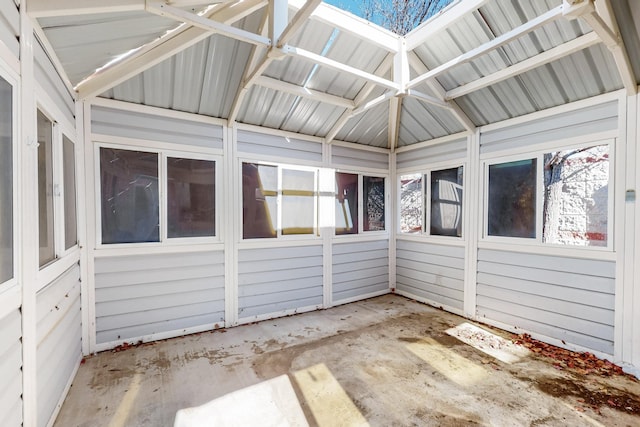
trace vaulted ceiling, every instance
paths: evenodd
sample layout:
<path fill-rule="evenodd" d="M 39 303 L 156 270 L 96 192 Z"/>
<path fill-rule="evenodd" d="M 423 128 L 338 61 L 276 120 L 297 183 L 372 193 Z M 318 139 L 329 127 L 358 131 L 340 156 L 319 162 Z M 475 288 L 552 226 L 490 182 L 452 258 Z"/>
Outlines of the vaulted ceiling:
<path fill-rule="evenodd" d="M 403 38 L 373 24 L 317 0 L 234 0 L 202 4 L 202 0 L 147 1 L 143 0 L 29 0 L 26 8 L 36 25 L 37 35 L 77 100 L 97 96 L 216 117 L 228 120 L 317 136 L 328 142 L 340 140 L 391 149 L 473 129 L 477 127 L 623 88 L 630 94 L 635 94 L 640 80 L 640 2 L 633 0 L 466 0 L 455 2 Z"/>

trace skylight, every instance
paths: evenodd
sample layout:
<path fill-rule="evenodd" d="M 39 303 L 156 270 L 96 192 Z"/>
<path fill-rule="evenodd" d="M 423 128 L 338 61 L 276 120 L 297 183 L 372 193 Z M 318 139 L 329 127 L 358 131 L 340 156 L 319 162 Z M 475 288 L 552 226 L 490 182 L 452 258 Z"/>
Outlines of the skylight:
<path fill-rule="evenodd" d="M 323 0 L 327 3 L 333 5 L 388 29 L 397 34 L 404 35 L 439 12 L 454 1 L 452 0 Z"/>

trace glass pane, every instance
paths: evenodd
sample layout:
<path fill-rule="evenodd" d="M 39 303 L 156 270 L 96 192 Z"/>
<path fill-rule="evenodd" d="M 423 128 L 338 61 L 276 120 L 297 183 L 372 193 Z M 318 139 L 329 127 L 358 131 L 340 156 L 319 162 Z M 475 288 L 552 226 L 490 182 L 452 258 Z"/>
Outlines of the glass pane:
<path fill-rule="evenodd" d="M 492 165 L 489 168 L 488 212 L 488 235 L 497 236 L 536 238 L 536 175 L 537 159 L 532 159 Z"/>
<path fill-rule="evenodd" d="M 335 231 L 337 235 L 354 234 L 358 234 L 358 174 L 336 173 L 336 216 Z"/>
<path fill-rule="evenodd" d="M 243 163 L 243 238 L 247 239 L 254 238 L 274 238 L 278 235 L 276 231 L 277 209 L 277 167 L 250 163 Z"/>
<path fill-rule="evenodd" d="M 102 235 L 102 243 L 107 244 L 118 243 L 159 242 L 159 202 L 158 179 L 158 154 L 153 153 L 106 148 L 100 148 Z"/>
<path fill-rule="evenodd" d="M 372 177 L 364 176 L 363 179 L 364 204 L 363 209 L 363 231 L 376 231 L 385 230 L 385 179 L 381 177 Z"/>
<path fill-rule="evenodd" d="M 588 246 L 607 246 L 608 231 L 609 145 L 548 153 L 544 155 L 544 173 L 545 195 L 543 213 L 543 242 L 547 243 Z"/>
<path fill-rule="evenodd" d="M 64 195 L 65 249 L 73 247 L 77 242 L 77 223 L 76 200 L 76 185 L 75 162 L 74 144 L 65 136 L 63 138 L 63 163 Z"/>
<path fill-rule="evenodd" d="M 38 147 L 38 203 L 39 225 L 39 265 L 43 266 L 51 261 L 55 259 L 54 232 L 53 177 L 52 122 L 38 110 L 37 117 Z"/>
<path fill-rule="evenodd" d="M 282 235 L 301 234 L 313 234 L 315 227 L 315 173 L 311 171 L 306 171 L 283 169 L 282 172 Z"/>
<path fill-rule="evenodd" d="M 215 161 L 175 158 L 167 158 L 168 218 L 168 238 L 180 237 L 215 236 Z"/>
<path fill-rule="evenodd" d="M 411 174 L 401 176 L 400 181 L 400 231 L 403 233 L 420 233 L 422 230 L 422 186 L 423 174 Z"/>
<path fill-rule="evenodd" d="M 463 190 L 463 167 L 455 168 L 431 172 L 431 202 L 430 235 L 436 235 L 455 236 L 462 237 L 462 212 Z"/>
<path fill-rule="evenodd" d="M 14 241 L 13 218 L 13 187 L 14 183 L 13 176 L 13 146 L 12 86 L 0 77 L 0 284 L 14 277 Z"/>

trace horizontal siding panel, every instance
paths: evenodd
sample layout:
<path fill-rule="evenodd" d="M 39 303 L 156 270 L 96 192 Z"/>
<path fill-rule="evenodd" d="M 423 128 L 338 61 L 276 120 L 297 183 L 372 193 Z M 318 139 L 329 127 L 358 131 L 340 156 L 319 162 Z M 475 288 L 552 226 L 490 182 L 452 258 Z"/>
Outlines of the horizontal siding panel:
<path fill-rule="evenodd" d="M 484 249 L 479 251 L 477 286 L 478 315 L 587 348 L 611 354 L 614 336 L 615 280 L 615 262 L 489 250 Z"/>
<path fill-rule="evenodd" d="M 339 243 L 333 245 L 332 272 L 332 297 L 334 302 L 361 297 L 364 298 L 374 293 L 378 293 L 389 289 L 389 261 L 388 240 L 379 240 L 381 241 Z"/>
<path fill-rule="evenodd" d="M 22 424 L 22 366 L 21 325 L 21 314 L 19 308 L 16 308 L 0 319 L 0 378 L 2 378 L 3 385 L 0 389 L 0 425 L 5 426 L 17 426 Z"/>
<path fill-rule="evenodd" d="M 600 308 L 609 309 L 614 306 L 615 300 L 614 294 L 604 294 L 600 292 L 583 289 L 561 286 L 528 280 L 483 273 L 478 273 L 477 278 L 477 283 L 488 285 L 492 284 L 515 293 L 521 293 L 525 294 L 529 293 L 533 290 L 540 295 L 556 295 L 557 298 L 567 301 L 580 301 L 582 304 Z"/>
<path fill-rule="evenodd" d="M 19 57 L 19 44 L 18 40 L 19 32 L 19 23 L 20 21 L 19 12 L 14 2 L 10 1 L 2 1 L 0 4 L 0 41 L 2 41 L 16 57 Z"/>
<path fill-rule="evenodd" d="M 481 154 L 512 148 L 530 146 L 536 144 L 594 133 L 618 129 L 618 102 L 615 100 L 593 106 L 551 116 L 492 131 L 481 133 L 480 138 Z"/>
<path fill-rule="evenodd" d="M 597 351 L 612 355 L 613 353 L 613 342 L 607 339 L 600 339 L 596 337 L 575 332 L 567 329 L 563 329 L 554 325 L 538 322 L 532 319 L 518 316 L 512 312 L 506 313 L 479 306 L 479 321 L 483 317 L 489 319 L 495 320 L 507 325 L 511 325 L 523 330 L 532 331 L 539 334 L 550 337 Z"/>
<path fill-rule="evenodd" d="M 216 292 L 224 292 L 224 277 L 205 277 L 200 278 L 180 280 L 176 280 L 168 282 L 141 284 L 134 286 L 125 286 L 111 287 L 96 289 L 96 300 L 103 302 L 116 301 L 121 300 L 124 294 L 130 299 L 143 298 L 149 295 L 155 295 L 160 296 L 177 294 L 196 291 L 210 287 Z"/>
<path fill-rule="evenodd" d="M 220 125 L 199 122 L 176 118 L 99 106 L 93 106 L 91 115 L 92 127 L 92 133 L 122 137 L 202 147 L 213 149 L 223 149 L 223 129 Z"/>
<path fill-rule="evenodd" d="M 331 156 L 332 165 L 340 165 L 358 167 L 362 167 L 380 169 L 385 171 L 389 171 L 389 155 L 386 153 L 363 150 L 347 147 L 343 147 L 336 145 L 331 145 Z"/>
<path fill-rule="evenodd" d="M 467 138 L 462 138 L 457 140 L 446 142 L 408 151 L 404 151 L 396 154 L 397 169 L 412 168 L 422 166 L 427 166 L 434 163 L 457 159 L 464 160 L 467 154 Z"/>
<path fill-rule="evenodd" d="M 136 324 L 132 326 L 121 326 L 116 329 L 106 330 L 100 330 L 97 334 L 97 343 L 103 343 L 116 342 L 128 339 L 127 338 L 148 336 L 168 331 L 184 331 L 195 326 L 192 325 L 204 326 L 208 326 L 212 329 L 223 326 L 224 310 L 211 313 L 204 315 L 197 315 L 169 320 L 164 320 L 157 322 L 153 322 L 142 324 Z"/>
<path fill-rule="evenodd" d="M 239 290 L 238 313 L 240 318 L 245 318 L 261 315 L 277 314 L 285 310 L 293 310 L 305 307 L 321 305 L 323 300 L 323 252 L 322 245 L 317 246 L 285 247 L 240 250 L 238 254 L 238 274 Z"/>
<path fill-rule="evenodd" d="M 100 258 L 96 259 L 96 322 L 98 343 L 112 342 L 122 340 L 198 327 L 213 327 L 215 323 L 223 327 L 225 299 L 224 256 L 220 250 L 190 253 L 141 255 L 133 257 L 121 256 Z"/>
<path fill-rule="evenodd" d="M 464 299 L 465 251 L 464 247 L 453 246 L 422 242 L 397 240 L 396 253 L 396 288 L 408 294 L 457 309 L 462 309 Z"/>
<path fill-rule="evenodd" d="M 542 268 L 548 270 L 611 278 L 615 278 L 615 263 L 590 259 L 567 258 L 561 257 L 551 257 L 546 255 L 532 254 L 528 254 L 523 257 L 521 253 L 480 249 L 478 253 L 478 260 L 504 264 L 514 264 L 525 267 Z"/>
<path fill-rule="evenodd" d="M 75 101 L 72 95 L 68 91 L 66 86 L 60 78 L 48 56 L 39 42 L 34 43 L 34 69 L 35 79 L 42 88 L 53 101 L 62 113 L 71 124 L 75 124 Z"/>
<path fill-rule="evenodd" d="M 81 339 L 80 270 L 78 264 L 74 264 L 70 269 L 40 291 L 36 296 L 37 323 L 36 328 L 38 342 L 36 355 L 37 365 L 37 392 L 38 420 L 40 425 L 45 425 L 53 414 L 58 404 L 64 397 L 65 388 L 70 381 L 76 366 L 81 356 Z"/>
<path fill-rule="evenodd" d="M 322 162 L 322 143 L 301 140 L 289 137 L 279 136 L 259 133 L 250 131 L 238 130 L 237 134 L 238 146 L 238 152 L 243 153 L 281 157 L 284 159 L 292 159 Z"/>

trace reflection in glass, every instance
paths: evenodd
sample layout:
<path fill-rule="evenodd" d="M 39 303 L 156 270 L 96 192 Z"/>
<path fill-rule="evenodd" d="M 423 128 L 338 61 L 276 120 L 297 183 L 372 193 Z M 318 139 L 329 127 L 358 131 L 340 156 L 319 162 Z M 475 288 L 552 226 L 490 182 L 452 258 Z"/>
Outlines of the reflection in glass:
<path fill-rule="evenodd" d="M 430 234 L 435 235 L 454 236 L 461 237 L 462 233 L 462 211 L 463 189 L 463 167 L 461 167 L 431 172 L 431 203 Z"/>
<path fill-rule="evenodd" d="M 39 266 L 43 266 L 55 259 L 54 232 L 53 172 L 52 122 L 38 110 L 37 115 L 38 149 L 38 197 L 39 235 Z"/>
<path fill-rule="evenodd" d="M 335 231 L 336 235 L 353 234 L 358 234 L 358 174 L 341 173 L 336 172 L 336 215 Z"/>
<path fill-rule="evenodd" d="M 416 174 L 402 175 L 400 179 L 400 231 L 403 233 L 420 233 L 422 230 L 422 203 L 423 199 L 422 194 L 422 185 L 423 175 L 417 172 Z"/>
<path fill-rule="evenodd" d="M 363 218 L 364 223 L 363 228 L 364 231 L 380 231 L 385 229 L 385 179 L 382 177 L 375 177 L 363 176 L 363 189 L 364 195 Z"/>
<path fill-rule="evenodd" d="M 102 234 L 102 244 L 145 242 L 159 242 L 159 201 L 158 178 L 158 154 L 154 153 L 107 148 L 102 147 L 100 151 Z"/>
<path fill-rule="evenodd" d="M 500 236 L 530 238 L 536 238 L 536 175 L 537 159 L 527 159 L 525 160 L 489 165 L 488 208 L 488 234 L 492 236 Z"/>
<path fill-rule="evenodd" d="M 73 247 L 77 242 L 77 222 L 76 199 L 76 181 L 74 144 L 65 136 L 63 136 L 63 165 L 64 199 L 64 214 L 65 236 L 65 250 Z"/>
<path fill-rule="evenodd" d="M 306 171 L 286 169 L 282 169 L 282 235 L 299 234 L 313 234 L 314 230 L 316 205 L 315 204 L 315 173 L 311 171 Z"/>
<path fill-rule="evenodd" d="M 13 120 L 12 107 L 13 99 L 12 86 L 0 77 L 0 284 L 14 277 L 14 252 L 13 187 L 14 183 L 13 176 Z"/>
<path fill-rule="evenodd" d="M 167 234 L 169 238 L 215 236 L 215 162 L 211 161 L 168 157 L 167 162 L 167 189 L 168 217 Z"/>
<path fill-rule="evenodd" d="M 276 223 L 277 217 L 277 167 L 252 163 L 243 163 L 242 167 L 243 199 L 243 239 L 258 238 L 273 238 L 277 237 L 277 227 Z"/>
<path fill-rule="evenodd" d="M 609 145 L 565 150 L 544 154 L 544 187 L 545 193 L 543 209 L 543 242 L 555 244 L 589 246 L 606 246 L 608 233 L 609 181 Z"/>

